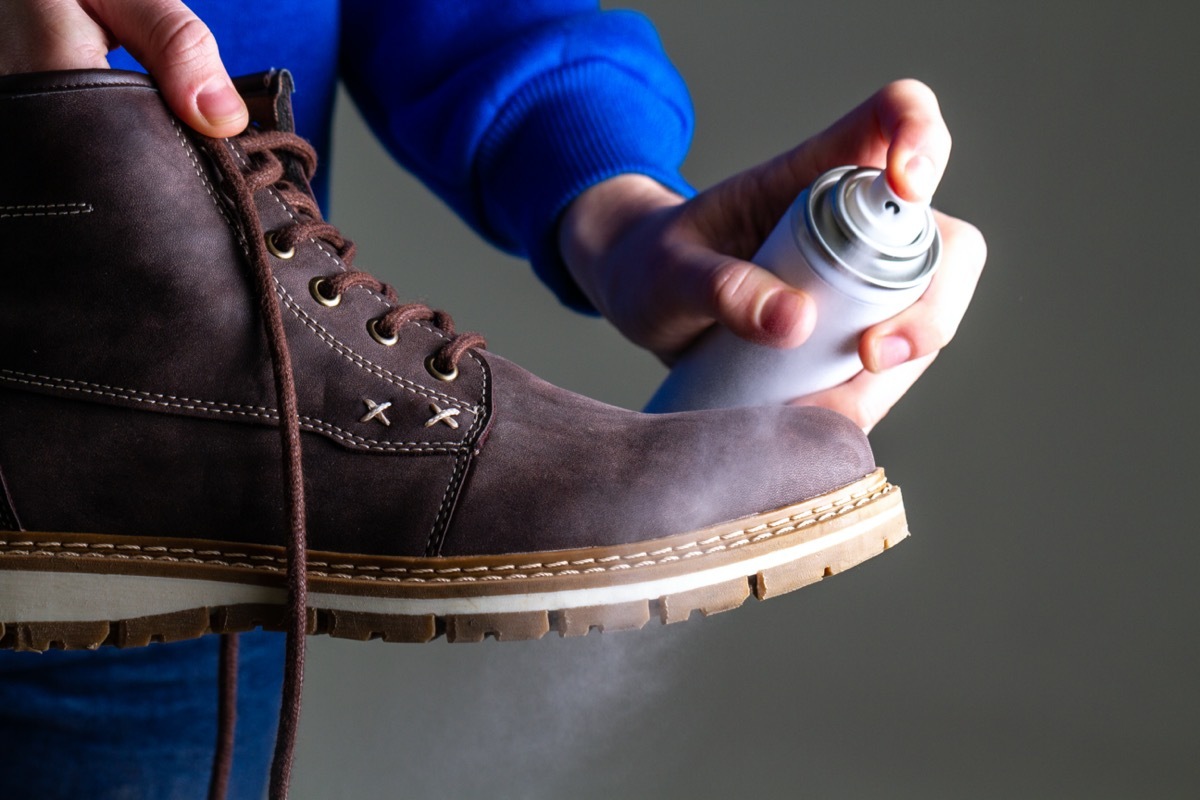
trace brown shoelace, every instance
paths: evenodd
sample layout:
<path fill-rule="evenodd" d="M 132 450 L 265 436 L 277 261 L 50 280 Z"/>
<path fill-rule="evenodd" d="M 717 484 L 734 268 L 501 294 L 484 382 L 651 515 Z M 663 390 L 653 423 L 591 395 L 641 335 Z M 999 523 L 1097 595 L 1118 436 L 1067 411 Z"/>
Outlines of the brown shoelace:
<path fill-rule="evenodd" d="M 223 800 L 227 792 L 229 777 L 231 772 L 236 718 L 238 642 L 237 634 L 228 634 L 221 637 L 220 642 L 218 673 L 219 692 L 217 726 L 217 738 L 208 792 L 208 800 Z"/>
<path fill-rule="evenodd" d="M 217 165 L 247 246 L 268 341 L 280 414 L 289 535 L 287 549 L 286 659 L 280 716 L 270 777 L 270 800 L 286 800 L 301 706 L 306 634 L 308 629 L 305 501 L 298 404 L 294 375 L 271 265 L 273 252 L 280 259 L 307 240 L 320 240 L 333 246 L 347 271 L 321 279 L 320 294 L 332 303 L 350 288 L 364 287 L 382 294 L 393 307 L 371 323 L 372 333 L 384 344 L 395 341 L 407 321 L 430 321 L 448 335 L 448 339 L 431 358 L 430 365 L 449 380 L 456 374 L 459 361 L 469 349 L 486 347 L 484 339 L 476 333 L 455 333 L 450 316 L 420 304 L 399 304 L 393 288 L 352 267 L 355 246 L 323 218 L 306 185 L 316 171 L 316 151 L 296 134 L 250 130 L 235 139 L 245 159 L 223 140 L 203 140 L 203 148 Z M 220 680 L 221 695 L 217 745 L 209 800 L 223 799 L 232 757 L 234 720 L 232 699 L 236 697 L 236 634 L 223 635 Z M 295 222 L 274 232 L 263 231 L 253 196 L 270 186 L 297 213 Z"/>

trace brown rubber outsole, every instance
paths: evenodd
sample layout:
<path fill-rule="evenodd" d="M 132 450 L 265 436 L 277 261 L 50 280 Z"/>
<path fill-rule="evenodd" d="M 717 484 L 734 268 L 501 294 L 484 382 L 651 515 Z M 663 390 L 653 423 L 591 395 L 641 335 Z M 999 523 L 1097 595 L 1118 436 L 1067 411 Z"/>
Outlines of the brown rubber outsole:
<path fill-rule="evenodd" d="M 309 608 L 308 633 L 358 640 L 423 643 L 444 635 L 449 642 L 539 639 L 553 630 L 562 636 L 581 636 L 591 632 L 640 629 L 655 617 L 668 624 L 686 620 L 695 612 L 707 616 L 740 607 L 750 596 L 762 600 L 790 592 L 840 572 L 888 549 L 908 535 L 899 492 L 877 473 L 858 482 L 864 486 L 822 506 L 817 500 L 784 510 L 788 515 L 749 527 L 719 526 L 703 533 L 717 532 L 699 544 L 718 543 L 693 562 L 737 571 L 739 564 L 752 565 L 754 553 L 797 546 L 791 538 L 807 535 L 813 543 L 841 530 L 844 540 L 794 559 L 694 588 L 641 599 L 555 609 L 487 612 L 402 614 L 320 607 Z M 542 570 L 534 574 L 511 574 L 512 565 L 498 565 L 503 559 L 474 559 L 472 568 L 452 567 L 437 572 L 496 570 L 491 583 L 453 584 L 470 578 L 418 578 L 410 574 L 435 572 L 410 566 L 428 560 L 359 558 L 359 563 L 331 564 L 342 572 L 316 569 L 311 582 L 329 597 L 389 593 L 409 597 L 511 596 L 549 586 L 563 589 L 632 582 L 631 575 L 690 576 L 679 562 L 680 536 L 658 541 L 670 545 L 648 555 L 676 551 L 668 558 L 645 560 L 649 543 L 641 542 L 642 552 L 613 553 L 599 560 L 625 559 L 625 572 L 567 569 L 564 565 L 595 562 L 594 551 L 573 551 L 554 563 L 522 564 Z M 286 621 L 282 604 L 250 602 L 192 608 L 117 620 L 53 621 L 0 621 L 0 649 L 43 651 L 51 649 L 92 649 L 105 645 L 129 647 L 256 629 L 282 630 Z M 0 541 L 0 570 L 43 572 L 68 575 L 95 568 L 101 553 L 79 554 L 85 548 L 139 547 L 134 545 L 99 544 L 82 535 L 56 537 L 59 541 L 38 541 L 30 534 L 15 534 L 25 540 Z M 165 563 L 143 553 L 104 563 L 104 568 L 125 574 L 148 571 L 164 577 L 179 577 L 181 569 L 222 575 L 223 579 L 238 569 L 237 581 L 277 587 L 283 583 L 279 568 L 261 563 L 278 561 L 278 548 L 242 547 L 245 564 L 159 556 Z M 388 584 L 351 580 L 354 571 L 380 570 L 382 562 L 406 576 Z M 174 547 L 171 552 L 210 553 Z M 142 550 L 165 551 L 169 548 L 140 546 Z M 310 564 L 330 564 L 310 556 Z M 526 581 L 501 581 L 499 575 Z M 593 557 L 571 559 L 591 552 Z"/>

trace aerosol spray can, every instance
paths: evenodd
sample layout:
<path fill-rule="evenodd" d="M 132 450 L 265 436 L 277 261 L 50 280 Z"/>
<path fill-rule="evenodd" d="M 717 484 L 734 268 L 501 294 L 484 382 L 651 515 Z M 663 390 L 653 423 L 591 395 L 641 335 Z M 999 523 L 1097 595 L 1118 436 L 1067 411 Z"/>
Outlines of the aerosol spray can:
<path fill-rule="evenodd" d="M 857 351 L 862 331 L 901 312 L 919 298 L 931 279 L 940 258 L 941 238 L 928 205 L 905 201 L 892 191 L 881 169 L 842 167 L 826 172 L 800 194 L 752 260 L 812 296 L 817 306 L 817 322 L 811 337 L 798 348 L 781 349 L 749 343 L 718 325 L 684 353 L 645 409 L 652 413 L 706 408 L 777 404 L 842 383 L 864 369 Z"/>

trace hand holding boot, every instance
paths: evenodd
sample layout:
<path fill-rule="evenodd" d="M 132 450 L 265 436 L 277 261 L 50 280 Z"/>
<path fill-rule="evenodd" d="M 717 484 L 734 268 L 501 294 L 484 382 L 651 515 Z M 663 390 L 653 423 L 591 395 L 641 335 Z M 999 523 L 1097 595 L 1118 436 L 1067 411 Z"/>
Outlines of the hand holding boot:
<path fill-rule="evenodd" d="M 206 25 L 179 0 L 8 0 L 0 8 L 0 75 L 54 70 L 108 68 L 107 53 L 122 45 L 152 74 L 173 112 L 197 132 L 212 137 L 231 137 L 244 130 L 250 118 L 223 65 L 214 38 Z"/>

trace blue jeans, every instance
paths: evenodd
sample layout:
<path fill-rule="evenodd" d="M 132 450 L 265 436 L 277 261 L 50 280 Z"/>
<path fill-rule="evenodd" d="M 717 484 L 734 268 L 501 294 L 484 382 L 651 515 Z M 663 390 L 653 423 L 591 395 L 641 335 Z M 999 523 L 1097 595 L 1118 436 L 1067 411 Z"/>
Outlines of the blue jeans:
<path fill-rule="evenodd" d="M 216 732 L 218 636 L 207 636 L 203 639 L 124 650 L 114 649 L 37 653 L 0 652 L 0 750 L 8 767 L 0 784 L 0 795 L 9 800 L 77 798 L 92 800 L 199 800 L 206 797 Z M 230 800 L 261 800 L 265 793 L 280 700 L 284 642 L 283 634 L 255 632 L 241 635 L 236 740 L 229 794 Z"/>

